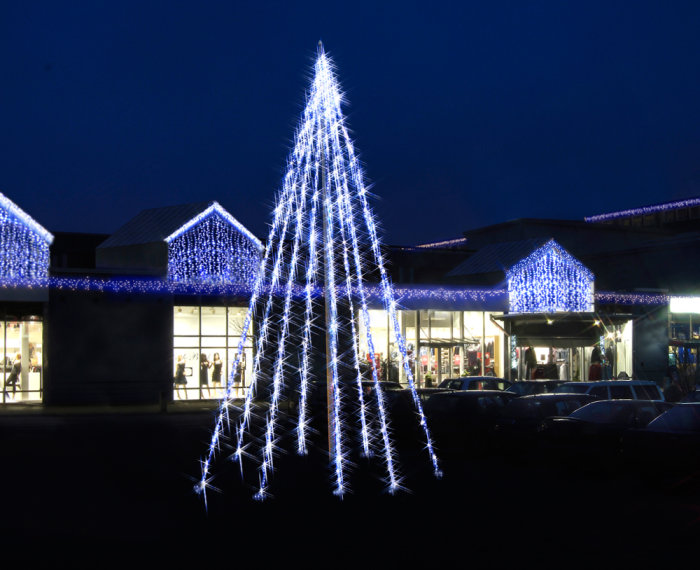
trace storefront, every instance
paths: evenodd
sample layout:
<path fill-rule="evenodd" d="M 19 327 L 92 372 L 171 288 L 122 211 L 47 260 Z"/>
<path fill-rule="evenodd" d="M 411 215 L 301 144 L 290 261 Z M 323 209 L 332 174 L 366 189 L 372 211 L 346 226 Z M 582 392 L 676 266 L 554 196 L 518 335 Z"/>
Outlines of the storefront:
<path fill-rule="evenodd" d="M 575 381 L 610 379 L 620 377 L 633 377 L 633 319 L 627 314 L 583 313 L 520 314 L 500 316 L 510 340 L 510 380 L 545 378 L 550 379 L 563 379 Z"/>
<path fill-rule="evenodd" d="M 222 398 L 232 374 L 234 378 L 234 396 L 242 397 L 252 378 L 253 350 L 252 325 L 247 332 L 241 365 L 237 371 L 233 370 L 248 307 L 204 306 L 177 305 L 173 311 L 173 355 L 174 401 Z"/>
<path fill-rule="evenodd" d="M 25 402 L 41 402 L 43 395 L 43 324 L 39 305 L 33 312 L 37 314 L 28 314 L 17 306 L 6 310 L 0 317 L 0 347 L 3 360 L 3 390 L 1 404 L 8 404 Z"/>
<path fill-rule="evenodd" d="M 500 376 L 504 370 L 504 332 L 491 318 L 495 313 L 483 311 L 408 310 L 398 311 L 401 334 L 405 338 L 411 370 L 419 386 L 435 386 L 445 379 L 468 375 L 491 375 Z M 374 355 L 369 354 L 366 331 L 361 321 L 359 338 L 361 354 L 374 361 L 380 370 L 382 379 L 406 383 L 407 379 L 403 367 L 388 313 L 383 310 L 371 310 L 370 315 L 370 324 L 375 351 Z"/>
<path fill-rule="evenodd" d="M 506 270 L 509 304 L 509 313 L 498 318 L 503 322 L 509 341 L 507 378 L 514 380 L 543 378 L 573 380 L 598 380 L 633 376 L 633 330 L 631 314 L 604 313 L 595 310 L 594 297 L 594 276 L 590 270 L 565 250 L 554 240 L 549 240 Z"/>
<path fill-rule="evenodd" d="M 43 319 L 47 300 L 46 287 L 49 263 L 49 249 L 54 237 L 26 213 L 4 195 L 0 194 L 0 280 L 3 286 L 0 296 L 0 353 L 2 357 L 2 382 L 3 390 L 0 405 L 43 401 L 44 341 Z"/>
<path fill-rule="evenodd" d="M 669 304 L 668 321 L 669 340 L 668 345 L 668 361 L 669 371 L 675 367 L 680 387 L 683 392 L 692 391 L 696 386 L 696 379 L 698 359 L 700 348 L 700 297 L 671 297 Z"/>

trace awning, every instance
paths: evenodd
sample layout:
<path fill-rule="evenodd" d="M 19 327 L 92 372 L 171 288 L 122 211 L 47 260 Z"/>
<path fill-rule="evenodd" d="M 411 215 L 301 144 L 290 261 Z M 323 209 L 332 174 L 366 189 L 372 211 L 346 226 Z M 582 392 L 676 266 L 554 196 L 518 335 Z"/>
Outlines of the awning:
<path fill-rule="evenodd" d="M 494 319 L 503 321 L 505 330 L 510 334 L 516 334 L 516 346 L 554 346 L 564 348 L 589 346 L 599 342 L 601 336 L 606 334 L 616 325 L 624 324 L 633 318 L 631 314 L 611 313 L 580 312 L 582 313 L 542 313 L 493 315 Z"/>

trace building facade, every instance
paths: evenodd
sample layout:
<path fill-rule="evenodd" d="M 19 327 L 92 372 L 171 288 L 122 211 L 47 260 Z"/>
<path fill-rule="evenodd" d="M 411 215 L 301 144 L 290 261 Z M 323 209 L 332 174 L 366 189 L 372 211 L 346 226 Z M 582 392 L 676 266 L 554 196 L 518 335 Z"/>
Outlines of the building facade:
<path fill-rule="evenodd" d="M 218 203 L 210 202 L 144 210 L 111 235 L 51 234 L 11 201 L 0 194 L 0 243 L 3 256 L 0 293 L 0 321 L 4 363 L 2 405 L 30 402 L 48 404 L 165 404 L 172 401 L 214 400 L 221 397 L 229 379 L 234 379 L 234 395 L 243 395 L 251 382 L 257 323 L 247 317 L 248 303 L 264 249 L 262 243 Z M 700 226 L 691 223 L 699 218 L 678 213 L 679 208 L 697 208 L 694 202 L 664 209 L 659 224 L 620 223 L 620 216 L 576 222 L 524 219 L 464 232 L 463 237 L 434 244 L 386 248 L 399 305 L 399 328 L 406 342 L 410 366 L 419 386 L 430 386 L 452 376 L 488 374 L 513 379 L 552 377 L 580 380 L 617 377 L 622 374 L 663 383 L 672 366 L 689 386 L 694 385 L 700 337 L 700 324 L 695 256 L 700 249 Z M 388 380 L 407 382 L 396 338 L 379 300 L 369 310 L 375 352 L 359 340 L 359 352 Z M 366 338 L 364 321 L 357 318 L 358 339 Z M 243 351 L 240 365 L 233 368 L 239 348 Z"/>

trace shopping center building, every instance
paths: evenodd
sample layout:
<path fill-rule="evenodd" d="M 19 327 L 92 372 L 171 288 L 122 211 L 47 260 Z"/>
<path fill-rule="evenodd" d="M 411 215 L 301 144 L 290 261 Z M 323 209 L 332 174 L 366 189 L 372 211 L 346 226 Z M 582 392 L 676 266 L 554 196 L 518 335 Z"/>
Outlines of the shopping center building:
<path fill-rule="evenodd" d="M 410 365 L 420 386 L 428 386 L 453 376 L 490 374 L 507 378 L 558 377 L 579 380 L 615 377 L 622 374 L 662 383 L 671 363 L 693 384 L 700 341 L 700 198 L 593 216 L 582 221 L 523 219 L 466 231 L 449 241 L 385 249 L 399 305 L 400 330 L 406 341 Z M 243 331 L 250 293 L 265 245 L 219 203 L 209 202 L 144 210 L 111 235 L 50 233 L 9 198 L 0 195 L 0 300 L 4 369 L 2 405 L 26 402 L 49 405 L 144 403 L 217 399 L 232 374 L 240 396 L 250 384 L 257 323 Z M 360 340 L 360 353 L 376 364 L 383 379 L 406 381 L 389 318 L 378 299 L 370 311 L 375 354 Z M 236 350 L 245 331 L 244 358 L 239 370 L 232 370 Z M 363 323 L 358 319 L 358 338 L 364 339 Z M 187 383 L 173 384 L 178 373 Z M 207 385 L 200 383 L 200 373 L 206 374 Z"/>

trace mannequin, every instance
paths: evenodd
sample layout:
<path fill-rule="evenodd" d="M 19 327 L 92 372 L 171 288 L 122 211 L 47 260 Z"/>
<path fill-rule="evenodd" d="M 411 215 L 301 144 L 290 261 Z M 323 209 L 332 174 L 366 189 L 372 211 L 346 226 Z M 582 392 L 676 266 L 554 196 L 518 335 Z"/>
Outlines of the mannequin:
<path fill-rule="evenodd" d="M 212 368 L 213 366 L 212 375 L 212 384 L 214 388 L 214 393 L 217 398 L 218 396 L 218 391 L 221 387 L 222 365 L 224 364 L 220 358 L 219 353 L 214 353 L 213 357 Z"/>
<path fill-rule="evenodd" d="M 177 358 L 176 368 L 174 382 L 178 399 L 180 400 L 187 399 L 186 389 L 184 391 L 184 387 L 187 383 L 185 375 L 185 362 L 182 355 L 178 355 Z M 184 399 L 183 396 L 183 391 L 184 393 Z"/>

